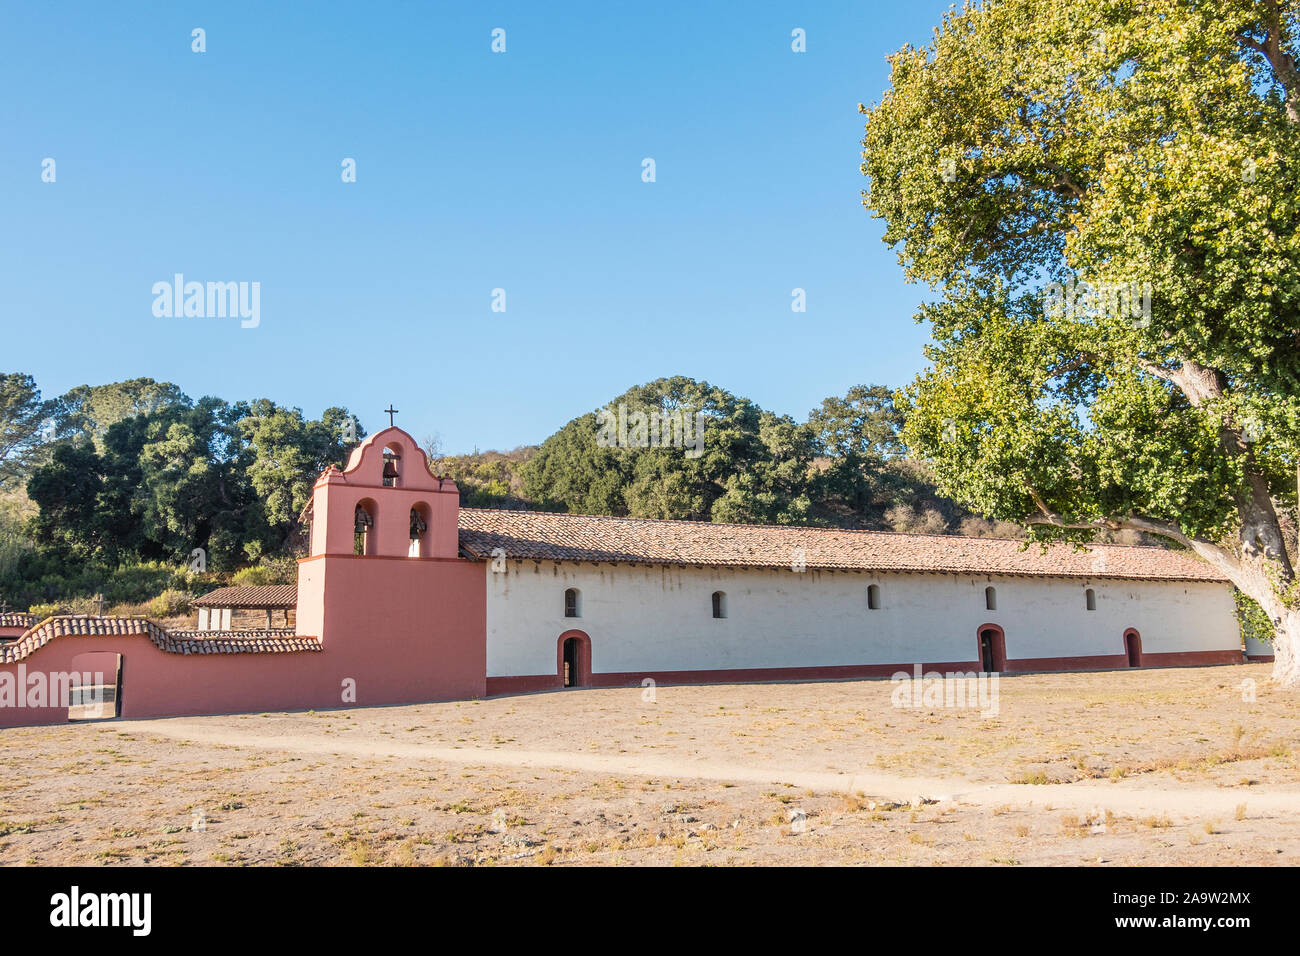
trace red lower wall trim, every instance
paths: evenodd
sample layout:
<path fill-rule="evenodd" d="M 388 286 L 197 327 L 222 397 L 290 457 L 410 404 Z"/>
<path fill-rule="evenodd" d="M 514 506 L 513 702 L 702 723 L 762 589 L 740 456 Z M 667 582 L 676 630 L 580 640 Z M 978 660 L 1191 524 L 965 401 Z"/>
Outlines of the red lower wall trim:
<path fill-rule="evenodd" d="M 1274 662 L 1274 655 L 1247 655 L 1248 661 L 1254 663 L 1269 663 Z"/>
<path fill-rule="evenodd" d="M 851 665 L 781 668 L 764 668 L 709 670 L 666 671 L 642 673 L 623 672 L 597 673 L 591 675 L 591 686 L 604 687 L 639 685 L 646 677 L 661 683 L 735 683 L 781 681 L 809 681 L 882 677 L 890 677 L 899 672 L 913 673 L 916 664 L 885 664 L 881 665 Z M 975 661 L 960 662 L 937 662 L 920 664 L 923 674 L 934 672 L 971 672 L 980 670 L 980 664 Z"/>
<path fill-rule="evenodd" d="M 745 669 L 594 673 L 584 687 L 612 687 L 639 686 L 646 677 L 665 684 L 719 683 L 756 683 L 776 681 L 823 680 L 881 677 L 890 677 L 901 670 L 911 674 L 915 664 L 901 665 L 856 665 L 786 668 L 751 668 Z M 562 689 L 562 679 L 557 675 L 492 676 L 487 678 L 487 692 L 488 696 Z M 979 670 L 978 661 L 925 663 L 921 665 L 924 673 L 955 671 L 970 672 Z"/>
<path fill-rule="evenodd" d="M 1145 667 L 1174 666 L 1206 666 L 1243 663 L 1243 652 L 1239 649 L 1230 650 L 1153 653 L 1143 652 L 1141 656 L 1141 665 Z"/>
<path fill-rule="evenodd" d="M 1082 670 L 1094 670 L 1127 668 L 1130 663 L 1126 654 L 1112 655 L 1082 656 L 1050 658 L 1014 659 L 1007 661 L 1006 672 L 1014 673 Z"/>
<path fill-rule="evenodd" d="M 560 689 L 562 685 L 562 679 L 557 675 L 529 675 L 525 676 L 510 676 L 490 677 L 486 678 L 486 694 L 490 696 L 536 692 L 541 691 Z"/>
<path fill-rule="evenodd" d="M 890 677 L 899 672 L 912 673 L 917 664 L 855 665 L 807 667 L 592 673 L 587 687 L 615 687 L 638 686 L 647 678 L 663 684 L 756 683 L 779 681 L 809 681 Z M 1057 671 L 1124 669 L 1129 667 L 1127 654 L 1073 657 L 1020 659 L 1007 660 L 1005 674 Z M 1143 653 L 1141 666 L 1210 666 L 1242 663 L 1242 653 L 1237 650 Z M 487 694 L 491 696 L 553 690 L 562 688 L 558 674 L 487 677 Z M 954 672 L 968 673 L 981 670 L 979 661 L 920 663 L 923 674 Z"/>

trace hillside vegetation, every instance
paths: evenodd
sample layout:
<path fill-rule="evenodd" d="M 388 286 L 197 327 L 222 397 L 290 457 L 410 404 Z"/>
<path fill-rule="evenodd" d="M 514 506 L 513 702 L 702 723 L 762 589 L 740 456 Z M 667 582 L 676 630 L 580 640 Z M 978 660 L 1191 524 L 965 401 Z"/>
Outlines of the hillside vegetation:
<path fill-rule="evenodd" d="M 342 465 L 365 433 L 345 408 L 328 408 L 318 420 L 265 399 L 231 402 L 216 397 L 190 398 L 177 385 L 144 379 L 74 389 L 54 399 L 44 399 L 30 375 L 0 375 L 0 607 L 56 612 L 185 613 L 187 599 L 226 583 L 292 583 L 295 559 L 305 546 L 299 520 L 316 476 L 330 464 Z M 904 423 L 889 388 L 863 385 L 824 401 L 800 422 L 708 383 L 675 376 L 637 386 L 567 423 L 538 445 L 457 455 L 443 455 L 436 440 L 426 441 L 433 471 L 457 480 L 464 506 L 744 523 L 794 524 L 949 534 L 1018 536 L 1018 526 L 984 520 L 937 493 L 927 464 L 910 457 L 899 436 Z"/>

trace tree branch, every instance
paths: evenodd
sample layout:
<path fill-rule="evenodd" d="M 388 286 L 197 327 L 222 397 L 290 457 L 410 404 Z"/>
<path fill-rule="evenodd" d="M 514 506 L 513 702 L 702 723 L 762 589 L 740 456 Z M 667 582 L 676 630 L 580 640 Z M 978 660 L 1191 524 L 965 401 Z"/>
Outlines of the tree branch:
<path fill-rule="evenodd" d="M 1300 124 L 1300 75 L 1295 60 L 1283 47 L 1283 15 L 1276 0 L 1266 0 L 1265 7 L 1267 11 L 1266 29 L 1262 42 L 1244 34 L 1238 34 L 1236 38 L 1241 45 L 1261 55 L 1269 64 L 1277 81 L 1284 91 L 1288 122 L 1293 125 Z"/>
<path fill-rule="evenodd" d="M 1184 546 L 1212 565 L 1239 587 L 1244 579 L 1241 564 L 1237 557 L 1224 547 L 1201 537 L 1187 535 L 1175 523 L 1133 514 L 1123 517 L 1106 518 L 1080 522 L 1069 521 L 1048 506 L 1036 489 L 1026 488 L 1039 510 L 1040 514 L 1028 516 L 1022 520 L 1028 525 L 1046 525 L 1065 530 L 1132 530 L 1168 539 Z"/>

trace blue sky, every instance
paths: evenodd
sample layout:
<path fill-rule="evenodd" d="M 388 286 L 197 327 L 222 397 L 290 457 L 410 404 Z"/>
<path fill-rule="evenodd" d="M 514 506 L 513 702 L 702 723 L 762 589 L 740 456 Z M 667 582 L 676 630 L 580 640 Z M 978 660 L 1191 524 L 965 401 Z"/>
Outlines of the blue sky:
<path fill-rule="evenodd" d="M 947 3 L 550 4 L 6 4 L 0 14 L 0 278 L 4 283 L 2 371 L 29 371 L 50 397 L 74 385 L 148 376 L 231 400 L 267 397 L 315 416 L 328 405 L 347 405 L 374 431 L 391 401 L 416 437 L 439 434 L 448 453 L 534 442 L 635 384 L 674 373 L 704 379 L 800 420 L 822 399 L 858 383 L 905 384 L 922 366 L 927 331 L 911 319 L 926 289 L 907 283 L 859 201 L 861 120 L 855 105 L 879 99 L 888 79 L 885 56 L 905 43 L 925 44 Z M 152 285 L 178 273 L 188 280 L 261 282 L 260 326 L 245 330 L 235 318 L 155 318 Z M 807 313 L 791 312 L 793 288 L 806 289 Z M 792 29 L 806 30 L 807 53 L 791 52 Z M 341 182 L 342 159 L 356 159 L 357 182 Z M 506 30 L 506 53 L 491 52 L 492 29 Z M 206 53 L 191 52 L 193 28 L 206 30 Z M 41 182 L 42 160 L 55 159 L 56 182 Z M 490 310 L 494 288 L 506 290 L 506 312 Z M 642 182 L 643 158 L 655 159 L 656 182 Z"/>

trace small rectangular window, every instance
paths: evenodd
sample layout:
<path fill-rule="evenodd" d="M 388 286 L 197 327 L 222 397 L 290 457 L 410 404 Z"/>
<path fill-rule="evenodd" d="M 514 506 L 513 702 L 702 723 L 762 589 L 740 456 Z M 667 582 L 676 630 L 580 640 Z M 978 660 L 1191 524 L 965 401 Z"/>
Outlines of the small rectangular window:
<path fill-rule="evenodd" d="M 881 605 L 880 600 L 880 586 L 873 584 L 868 587 L 868 608 L 872 610 L 880 609 Z"/>

